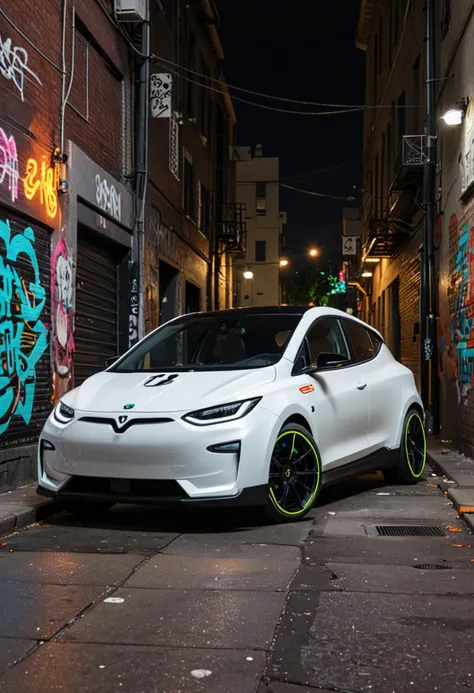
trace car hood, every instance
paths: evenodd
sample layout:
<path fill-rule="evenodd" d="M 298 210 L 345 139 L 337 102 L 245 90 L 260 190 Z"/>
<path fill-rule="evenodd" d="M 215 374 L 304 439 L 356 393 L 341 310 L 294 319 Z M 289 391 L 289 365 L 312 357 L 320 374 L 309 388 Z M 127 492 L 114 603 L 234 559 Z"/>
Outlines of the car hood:
<path fill-rule="evenodd" d="M 130 409 L 134 412 L 157 413 L 189 411 L 261 395 L 261 387 L 274 381 L 276 376 L 275 366 L 259 369 L 240 371 L 221 371 L 169 372 L 165 374 L 101 372 L 89 378 L 78 388 L 66 394 L 62 401 L 80 411 L 103 412 L 116 412 Z"/>

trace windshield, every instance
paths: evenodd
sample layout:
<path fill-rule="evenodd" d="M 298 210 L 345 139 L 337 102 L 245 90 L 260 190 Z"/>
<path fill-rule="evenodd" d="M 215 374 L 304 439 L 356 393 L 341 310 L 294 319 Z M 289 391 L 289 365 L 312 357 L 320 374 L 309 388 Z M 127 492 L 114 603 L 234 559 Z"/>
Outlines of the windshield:
<path fill-rule="evenodd" d="M 236 311 L 231 314 L 184 317 L 176 321 L 167 324 L 151 335 L 111 369 L 115 372 L 151 372 L 171 370 L 192 370 L 247 369 L 269 366 L 280 360 L 291 336 L 302 316 L 291 314 L 240 314 Z"/>

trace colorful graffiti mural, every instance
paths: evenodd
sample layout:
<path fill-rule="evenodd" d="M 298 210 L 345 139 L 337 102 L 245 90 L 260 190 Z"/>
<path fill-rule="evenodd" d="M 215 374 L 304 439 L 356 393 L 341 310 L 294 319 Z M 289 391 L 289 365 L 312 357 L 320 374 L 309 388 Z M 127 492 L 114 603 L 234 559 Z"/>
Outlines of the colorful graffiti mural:
<path fill-rule="evenodd" d="M 458 396 L 458 402 L 466 404 L 468 395 L 474 385 L 474 227 L 467 222 L 459 229 L 456 215 L 451 215 L 449 229 L 449 274 L 447 292 L 449 315 L 449 322 L 444 324 L 441 337 L 441 368 L 443 374 L 456 384 Z"/>
<path fill-rule="evenodd" d="M 18 163 L 17 149 L 15 140 L 12 136 L 8 137 L 3 129 L 0 127 L 0 186 L 4 185 L 6 180 L 12 201 L 15 202 L 18 198 L 18 182 L 19 178 Z"/>
<path fill-rule="evenodd" d="M 13 416 L 20 416 L 27 426 L 31 421 L 36 385 L 36 367 L 48 345 L 48 330 L 40 318 L 46 303 L 46 289 L 41 283 L 38 261 L 35 249 L 35 237 L 32 227 L 27 227 L 20 233 L 12 233 L 9 221 L 0 220 L 0 360 L 1 364 L 0 377 L 0 435 L 7 430 Z"/>
<path fill-rule="evenodd" d="M 39 194 L 40 203 L 44 207 L 47 214 L 50 219 L 54 219 L 56 215 L 58 206 L 58 198 L 57 193 L 59 182 L 59 171 L 58 167 L 48 165 L 46 157 L 44 155 L 40 164 L 33 158 L 28 159 L 26 167 L 26 174 L 23 180 L 25 197 L 29 200 L 33 200 L 34 196 Z"/>
<path fill-rule="evenodd" d="M 52 255 L 51 289 L 52 305 L 52 324 L 55 367 L 53 375 L 53 400 L 57 401 L 64 393 L 72 387 L 72 374 L 74 351 L 73 271 L 65 238 L 63 235 L 57 243 Z"/>

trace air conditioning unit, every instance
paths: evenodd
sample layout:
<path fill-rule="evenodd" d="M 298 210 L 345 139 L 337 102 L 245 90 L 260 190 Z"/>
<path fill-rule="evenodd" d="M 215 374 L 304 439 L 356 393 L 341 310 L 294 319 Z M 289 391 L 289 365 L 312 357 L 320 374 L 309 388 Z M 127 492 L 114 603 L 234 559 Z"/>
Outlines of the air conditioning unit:
<path fill-rule="evenodd" d="M 147 8 L 148 0 L 115 0 L 115 11 L 116 17 L 119 21 L 128 22 L 143 22 L 147 21 Z"/>

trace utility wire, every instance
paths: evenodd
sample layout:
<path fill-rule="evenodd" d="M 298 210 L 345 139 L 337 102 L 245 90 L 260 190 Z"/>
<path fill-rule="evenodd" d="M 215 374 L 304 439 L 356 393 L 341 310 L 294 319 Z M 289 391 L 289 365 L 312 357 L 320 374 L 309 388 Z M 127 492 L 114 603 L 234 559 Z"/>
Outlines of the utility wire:
<path fill-rule="evenodd" d="M 280 187 L 282 187 L 294 191 L 307 194 L 313 196 L 321 198 L 325 198 L 342 200 L 351 202 L 355 200 L 355 198 L 351 196 L 338 196 L 311 191 L 288 185 L 280 183 Z"/>
<path fill-rule="evenodd" d="M 335 170 L 345 167 L 347 167 L 360 161 L 360 157 L 329 167 L 322 169 L 312 171 L 304 174 L 281 177 L 279 181 L 301 180 L 305 178 L 315 176 Z"/>
<path fill-rule="evenodd" d="M 283 109 L 262 104 L 238 97 L 232 96 L 233 100 L 241 102 L 262 109 L 280 113 L 296 115 L 313 116 L 338 115 L 357 111 L 358 113 L 364 109 L 360 107 L 350 109 L 334 111 L 301 111 L 290 109 Z M 164 65 L 157 59 L 155 62 L 168 71 L 180 77 L 186 81 L 194 84 L 210 91 L 224 95 L 225 93 L 223 89 L 218 89 L 208 85 L 203 84 L 193 79 L 182 74 L 174 69 Z"/>

